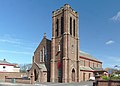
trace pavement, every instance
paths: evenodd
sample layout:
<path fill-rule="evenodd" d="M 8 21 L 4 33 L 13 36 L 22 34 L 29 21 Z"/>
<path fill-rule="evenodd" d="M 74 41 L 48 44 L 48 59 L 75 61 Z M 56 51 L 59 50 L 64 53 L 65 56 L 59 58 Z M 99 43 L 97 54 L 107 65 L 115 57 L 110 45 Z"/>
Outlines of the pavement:
<path fill-rule="evenodd" d="M 73 83 L 50 83 L 52 82 L 42 83 L 31 84 L 27 84 L 15 83 L 10 83 L 4 82 L 0 82 L 0 86 L 93 86 L 93 82 L 91 81 L 87 81 L 87 82 Z"/>

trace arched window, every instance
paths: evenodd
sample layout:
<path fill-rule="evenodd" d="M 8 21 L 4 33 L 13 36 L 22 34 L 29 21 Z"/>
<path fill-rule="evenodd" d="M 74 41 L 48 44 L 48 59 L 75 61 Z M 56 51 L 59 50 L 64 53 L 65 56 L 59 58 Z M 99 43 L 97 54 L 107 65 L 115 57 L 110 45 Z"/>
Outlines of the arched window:
<path fill-rule="evenodd" d="M 43 48 L 43 52 L 42 50 L 43 54 L 43 61 L 44 63 L 45 51 L 44 46 Z"/>
<path fill-rule="evenodd" d="M 58 46 L 58 51 L 61 51 L 60 47 L 60 43 Z"/>
<path fill-rule="evenodd" d="M 75 37 L 75 20 L 74 18 L 73 25 L 73 33 Z"/>
<path fill-rule="evenodd" d="M 70 17 L 70 33 L 72 36 L 72 17 Z"/>
<path fill-rule="evenodd" d="M 63 34 L 64 30 L 64 20 L 62 16 L 61 18 L 61 34 Z"/>
<path fill-rule="evenodd" d="M 40 62 L 42 62 L 42 55 L 43 57 L 42 53 L 42 49 L 40 52 Z"/>
<path fill-rule="evenodd" d="M 89 68 L 90 66 L 90 60 L 89 62 Z"/>
<path fill-rule="evenodd" d="M 73 82 L 75 82 L 75 71 L 76 70 L 72 69 L 72 77 L 71 77 Z"/>
<path fill-rule="evenodd" d="M 59 33 L 59 19 L 57 19 L 56 24 L 56 34 L 58 37 Z"/>
<path fill-rule="evenodd" d="M 93 67 L 94 69 L 95 65 L 93 62 Z"/>
<path fill-rule="evenodd" d="M 84 66 L 86 66 L 85 63 L 85 59 L 84 62 Z"/>

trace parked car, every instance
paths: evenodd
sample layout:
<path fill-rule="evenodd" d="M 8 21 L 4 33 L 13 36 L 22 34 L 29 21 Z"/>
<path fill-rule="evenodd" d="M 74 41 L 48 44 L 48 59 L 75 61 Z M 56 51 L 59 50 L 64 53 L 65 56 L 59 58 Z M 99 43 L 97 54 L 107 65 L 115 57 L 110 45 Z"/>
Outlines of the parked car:
<path fill-rule="evenodd" d="M 89 81 L 95 81 L 95 77 L 90 77 Z"/>

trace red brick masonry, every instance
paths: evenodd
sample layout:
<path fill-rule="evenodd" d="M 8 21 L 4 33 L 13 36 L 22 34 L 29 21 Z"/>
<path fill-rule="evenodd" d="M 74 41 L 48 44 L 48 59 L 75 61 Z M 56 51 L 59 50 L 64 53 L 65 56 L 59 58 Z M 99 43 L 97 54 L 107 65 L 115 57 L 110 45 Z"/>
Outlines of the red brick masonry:
<path fill-rule="evenodd" d="M 100 80 L 96 81 L 95 85 L 93 86 L 120 86 L 120 80 Z"/>

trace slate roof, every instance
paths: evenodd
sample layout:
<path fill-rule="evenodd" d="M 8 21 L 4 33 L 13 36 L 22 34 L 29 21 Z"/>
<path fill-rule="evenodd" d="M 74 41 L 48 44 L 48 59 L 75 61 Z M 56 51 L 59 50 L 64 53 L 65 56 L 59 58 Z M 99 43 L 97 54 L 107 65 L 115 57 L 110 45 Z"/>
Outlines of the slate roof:
<path fill-rule="evenodd" d="M 95 71 L 90 67 L 84 66 L 80 66 L 80 70 L 84 70 L 91 71 Z"/>
<path fill-rule="evenodd" d="M 35 63 L 41 70 L 42 71 L 47 71 L 47 69 L 44 63 L 39 64 Z"/>
<path fill-rule="evenodd" d="M 80 70 L 87 71 L 104 71 L 103 68 L 99 68 L 95 67 L 97 68 L 94 67 L 94 68 L 86 66 L 80 66 Z"/>
<path fill-rule="evenodd" d="M 96 67 L 92 68 L 94 71 L 103 71 L 103 68 L 94 68 Z"/>
<path fill-rule="evenodd" d="M 10 63 L 5 60 L 0 60 L 0 64 L 5 64 L 14 65 Z"/>
<path fill-rule="evenodd" d="M 100 61 L 99 60 L 87 53 L 82 51 L 79 51 L 79 56 L 82 56 L 92 60 Z"/>

